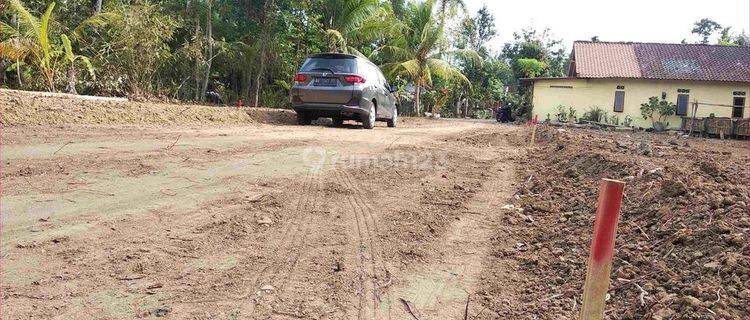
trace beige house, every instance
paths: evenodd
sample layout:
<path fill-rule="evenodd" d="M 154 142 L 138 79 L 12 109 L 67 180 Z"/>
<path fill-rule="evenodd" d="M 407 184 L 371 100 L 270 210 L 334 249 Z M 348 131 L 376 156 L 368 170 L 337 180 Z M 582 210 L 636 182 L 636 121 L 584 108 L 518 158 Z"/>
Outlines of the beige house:
<path fill-rule="evenodd" d="M 541 121 L 548 118 L 555 120 L 561 106 L 567 110 L 572 107 L 578 118 L 593 107 L 599 107 L 607 111 L 609 117 L 615 116 L 622 125 L 626 117 L 632 119 L 632 126 L 651 127 L 651 121 L 643 119 L 639 108 L 652 96 L 663 97 L 676 104 L 676 115 L 667 119 L 670 127 L 679 127 L 683 116 L 692 116 L 694 102 L 698 103 L 696 117 L 720 117 L 745 118 L 750 117 L 747 99 L 750 92 L 750 47 L 735 47 L 693 44 L 670 44 L 576 41 L 573 47 L 568 77 L 562 78 L 540 78 L 526 79 L 533 82 L 533 115 Z"/>

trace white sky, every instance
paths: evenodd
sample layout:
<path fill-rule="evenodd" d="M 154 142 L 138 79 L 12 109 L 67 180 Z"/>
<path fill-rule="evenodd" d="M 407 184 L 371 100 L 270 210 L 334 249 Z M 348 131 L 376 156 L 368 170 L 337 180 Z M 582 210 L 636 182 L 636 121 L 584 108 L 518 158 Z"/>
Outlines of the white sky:
<path fill-rule="evenodd" d="M 593 36 L 597 35 L 601 41 L 629 41 L 678 43 L 683 39 L 693 42 L 699 39 L 690 33 L 695 22 L 703 18 L 709 18 L 725 26 L 731 26 L 733 32 L 750 31 L 750 0 L 566 0 L 516 0 L 512 1 L 500 0 L 491 1 L 465 0 L 472 17 L 484 3 L 495 17 L 498 34 L 491 42 L 490 47 L 499 50 L 504 42 L 512 41 L 512 33 L 528 26 L 541 30 L 548 27 L 556 38 L 562 39 L 565 46 L 569 51 L 574 40 L 588 40 Z"/>

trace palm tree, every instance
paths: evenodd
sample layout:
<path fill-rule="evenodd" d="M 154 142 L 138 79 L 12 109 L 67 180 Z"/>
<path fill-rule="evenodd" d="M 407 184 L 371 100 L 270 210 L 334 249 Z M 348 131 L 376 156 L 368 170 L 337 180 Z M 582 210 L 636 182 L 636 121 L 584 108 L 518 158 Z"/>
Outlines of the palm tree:
<path fill-rule="evenodd" d="M 349 45 L 349 42 L 358 32 L 360 37 L 365 36 L 364 31 L 367 30 L 369 35 L 379 28 L 367 25 L 368 20 L 372 21 L 372 17 L 379 16 L 380 0 L 331 0 L 329 1 L 324 1 L 325 6 L 323 9 L 325 33 L 329 43 L 330 52 L 359 53 L 355 48 Z"/>
<path fill-rule="evenodd" d="M 452 16 L 458 10 L 466 11 L 466 5 L 464 0 L 439 0 L 439 6 L 438 11 L 441 17 L 441 23 L 445 23 L 444 22 L 447 16 Z"/>
<path fill-rule="evenodd" d="M 392 76 L 400 76 L 413 82 L 415 88 L 414 99 L 414 107 L 416 114 L 420 115 L 420 99 L 422 87 L 431 87 L 433 76 L 460 81 L 470 86 L 468 79 L 457 69 L 450 65 L 447 61 L 443 60 L 443 56 L 454 55 L 462 55 L 474 61 L 482 61 L 477 53 L 471 50 L 457 50 L 449 51 L 441 50 L 441 44 L 445 39 L 443 24 L 435 19 L 433 14 L 434 0 L 427 0 L 421 3 L 411 3 L 404 15 L 404 29 L 399 37 L 394 39 L 392 43 L 382 49 L 394 62 L 387 63 L 382 66 L 384 70 Z"/>

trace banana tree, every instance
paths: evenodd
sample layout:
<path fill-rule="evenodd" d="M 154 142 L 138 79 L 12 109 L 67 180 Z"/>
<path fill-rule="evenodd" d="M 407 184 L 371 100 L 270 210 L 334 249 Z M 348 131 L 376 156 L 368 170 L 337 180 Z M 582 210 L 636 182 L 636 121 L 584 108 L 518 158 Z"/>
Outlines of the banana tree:
<path fill-rule="evenodd" d="M 50 41 L 50 26 L 52 22 L 52 13 L 55 7 L 55 2 L 50 3 L 41 17 L 36 17 L 29 12 L 19 0 L 9 0 L 9 9 L 16 16 L 17 22 L 14 26 L 5 22 L 0 22 L 0 57 L 16 62 L 16 66 L 27 64 L 38 70 L 42 76 L 49 91 L 55 91 L 55 78 L 58 73 L 58 68 L 62 66 L 68 66 L 68 77 L 72 75 L 73 79 L 68 78 L 68 89 L 75 85 L 75 66 L 81 63 L 88 69 L 89 73 L 93 73 L 93 68 L 88 58 L 74 53 L 71 41 L 65 34 L 61 35 L 61 44 L 57 44 Z M 91 26 L 101 26 L 117 17 L 113 14 L 101 13 L 83 21 L 73 32 L 74 39 L 80 38 L 85 28 Z"/>
<path fill-rule="evenodd" d="M 75 86 L 77 81 L 76 76 L 76 64 L 82 64 L 86 69 L 91 77 L 95 79 L 94 69 L 89 59 L 84 56 L 75 54 L 74 55 L 70 39 L 65 34 L 61 35 L 62 44 L 64 51 L 64 62 L 68 67 L 68 76 L 66 90 L 67 93 L 77 94 L 76 88 Z"/>
<path fill-rule="evenodd" d="M 16 14 L 18 21 L 17 28 L 3 22 L 0 25 L 3 40 L 0 44 L 0 56 L 10 60 L 23 61 L 29 59 L 32 65 L 36 67 L 42 75 L 49 91 L 54 91 L 55 77 L 57 58 L 61 53 L 59 50 L 55 50 L 49 39 L 49 27 L 51 15 L 55 6 L 54 2 L 49 5 L 42 16 L 38 18 L 34 16 L 21 4 L 19 0 L 9 0 L 9 8 Z"/>

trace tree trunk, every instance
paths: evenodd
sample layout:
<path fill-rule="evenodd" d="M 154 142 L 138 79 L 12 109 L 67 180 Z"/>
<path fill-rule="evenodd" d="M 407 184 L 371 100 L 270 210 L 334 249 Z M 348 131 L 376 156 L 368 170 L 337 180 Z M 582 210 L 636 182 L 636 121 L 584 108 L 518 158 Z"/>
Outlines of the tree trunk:
<path fill-rule="evenodd" d="M 77 94 L 76 85 L 77 80 L 76 77 L 76 72 L 73 63 L 69 66 L 67 77 L 68 77 L 67 81 L 66 92 L 72 94 Z"/>
<path fill-rule="evenodd" d="M 212 24 L 212 0 L 207 0 L 207 19 L 206 23 L 207 33 L 206 39 L 208 43 L 208 57 L 204 80 L 201 92 L 201 101 L 205 100 L 205 93 L 207 92 L 210 79 L 210 73 L 212 64 L 213 54 Z"/>
<path fill-rule="evenodd" d="M 420 96 L 421 86 L 416 84 L 415 89 L 414 109 L 417 117 L 421 115 L 420 110 Z"/>
<path fill-rule="evenodd" d="M 457 99 L 454 106 L 454 113 L 455 117 L 459 117 L 460 115 L 460 106 L 461 100 L 462 98 L 460 94 L 457 98 Z"/>
<path fill-rule="evenodd" d="M 17 77 L 19 85 L 19 88 L 23 86 L 23 79 L 22 74 L 20 68 L 20 62 L 18 58 L 16 60 L 16 67 Z"/>
<path fill-rule="evenodd" d="M 248 71 L 246 87 L 243 94 L 243 97 L 247 98 L 247 102 L 249 105 L 250 98 L 252 97 L 251 92 L 252 94 L 252 71 Z"/>
<path fill-rule="evenodd" d="M 266 0 L 264 5 L 264 9 L 263 28 L 261 36 L 261 49 L 259 53 L 259 67 L 258 72 L 256 76 L 256 83 L 255 94 L 254 107 L 258 107 L 259 103 L 259 96 L 261 84 L 261 77 L 265 70 L 266 56 L 267 44 L 269 40 L 269 29 L 270 23 L 268 23 L 269 18 L 271 9 L 274 4 L 274 0 Z"/>
<path fill-rule="evenodd" d="M 256 84 L 254 98 L 254 107 L 258 107 L 259 105 L 259 96 L 261 84 L 261 76 L 264 71 L 264 65 L 265 59 L 261 57 L 260 62 L 260 66 L 259 71 L 256 77 L 256 81 L 255 86 Z"/>
<path fill-rule="evenodd" d="M 92 2 L 92 6 L 95 14 L 97 14 L 101 13 L 102 5 L 102 0 L 93 0 Z"/>
<path fill-rule="evenodd" d="M 198 101 L 202 99 L 200 91 L 200 64 L 200 60 L 196 55 L 195 59 L 194 74 L 194 80 L 195 84 L 194 89 L 195 90 L 194 95 L 194 101 Z M 200 34 L 200 22 L 198 13 L 196 11 L 195 22 L 195 30 L 193 39 L 197 40 Z"/>
<path fill-rule="evenodd" d="M 464 108 L 464 118 L 467 118 L 469 116 L 468 113 L 470 101 L 470 99 L 468 99 L 465 101 Z"/>

